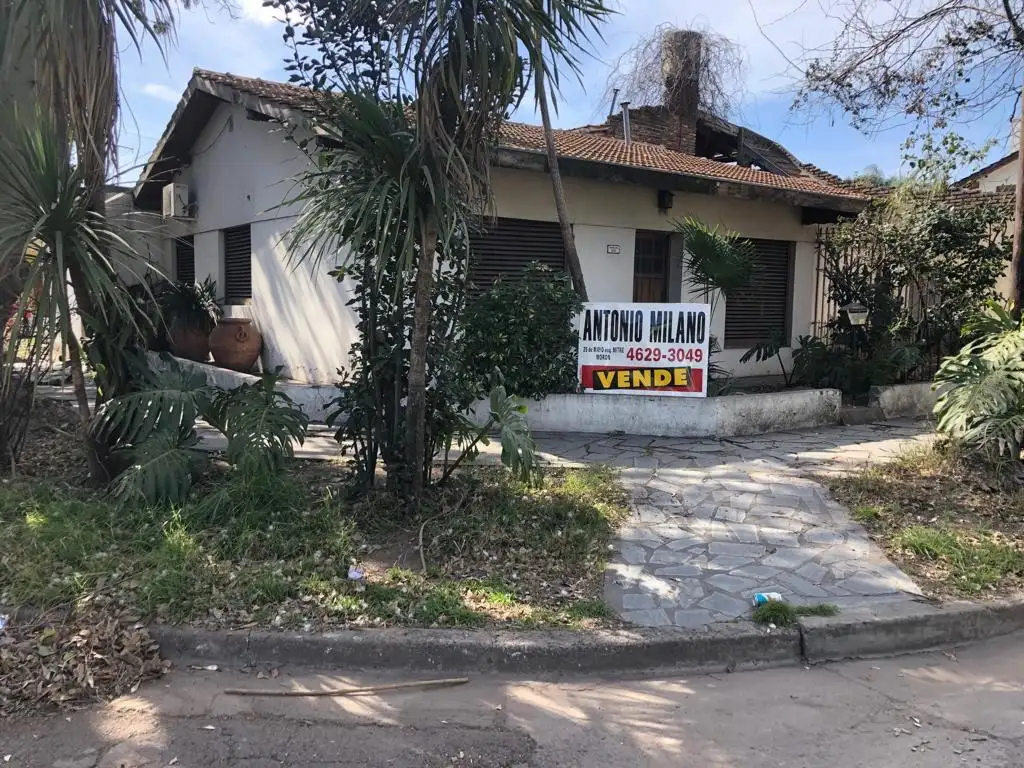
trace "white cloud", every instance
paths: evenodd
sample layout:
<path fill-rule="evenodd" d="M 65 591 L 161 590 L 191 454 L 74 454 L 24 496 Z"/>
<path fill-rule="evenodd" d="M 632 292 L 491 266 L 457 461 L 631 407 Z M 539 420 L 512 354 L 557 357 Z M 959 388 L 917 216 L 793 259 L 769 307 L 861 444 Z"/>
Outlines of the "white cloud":
<path fill-rule="evenodd" d="M 264 6 L 262 0 L 241 0 L 240 5 L 241 15 L 244 20 L 253 22 L 263 26 L 269 26 L 279 22 L 280 16 L 276 8 Z"/>
<path fill-rule="evenodd" d="M 146 83 L 141 89 L 143 93 L 151 97 L 170 103 L 177 103 L 181 96 L 180 92 L 164 84 L 152 83 Z"/>

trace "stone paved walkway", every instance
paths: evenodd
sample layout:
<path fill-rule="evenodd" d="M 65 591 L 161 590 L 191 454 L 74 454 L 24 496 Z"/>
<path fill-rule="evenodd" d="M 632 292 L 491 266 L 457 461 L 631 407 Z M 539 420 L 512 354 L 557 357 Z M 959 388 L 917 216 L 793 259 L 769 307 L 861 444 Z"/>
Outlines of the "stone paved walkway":
<path fill-rule="evenodd" d="M 620 468 L 622 482 L 630 494 L 634 516 L 621 530 L 608 568 L 605 599 L 623 619 L 636 624 L 695 628 L 750 615 L 750 597 L 758 591 L 776 591 L 795 604 L 825 602 L 848 608 L 912 598 L 920 591 L 869 539 L 866 533 L 812 476 L 816 473 L 844 473 L 871 462 L 892 459 L 913 444 L 926 444 L 931 438 L 928 423 L 894 422 L 856 427 L 839 427 L 725 440 L 699 440 L 629 436 L 566 435 L 539 437 L 538 444 L 547 459 L 555 463 L 602 463 Z"/>

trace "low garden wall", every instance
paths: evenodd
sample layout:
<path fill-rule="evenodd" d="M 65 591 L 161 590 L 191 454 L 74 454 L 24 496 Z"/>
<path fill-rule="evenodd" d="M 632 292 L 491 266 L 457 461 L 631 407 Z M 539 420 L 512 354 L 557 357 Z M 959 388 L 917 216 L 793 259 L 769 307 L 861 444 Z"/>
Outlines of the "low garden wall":
<path fill-rule="evenodd" d="M 764 394 L 739 394 L 705 399 L 657 396 L 585 394 L 551 395 L 542 400 L 527 400 L 527 417 L 531 430 L 538 432 L 578 432 L 599 434 L 619 431 L 630 434 L 676 437 L 724 437 L 757 434 L 838 423 L 842 398 L 839 389 L 806 389 Z M 481 423 L 487 419 L 488 405 L 482 400 L 473 409 L 474 418 Z"/>
<path fill-rule="evenodd" d="M 917 383 L 872 387 L 869 393 L 869 405 L 879 407 L 886 419 L 906 417 L 931 417 L 939 394 L 933 390 L 931 381 Z"/>
<path fill-rule="evenodd" d="M 328 414 L 335 409 L 328 403 L 339 395 L 337 388 L 331 384 L 325 386 L 283 381 L 278 383 L 277 389 L 290 397 L 303 411 L 312 422 L 325 422 Z M 197 371 L 205 375 L 208 383 L 226 389 L 231 389 L 244 384 L 251 384 L 260 381 L 260 377 L 181 358 L 174 358 L 182 367 Z M 163 362 L 157 353 L 148 352 L 150 363 L 156 368 L 162 367 Z"/>
<path fill-rule="evenodd" d="M 723 437 L 758 434 L 839 423 L 839 412 L 842 400 L 841 391 L 833 389 L 801 389 L 773 393 L 728 395 L 703 399 L 659 396 L 584 394 L 552 395 L 540 400 L 525 400 L 530 429 L 537 432 L 577 432 L 603 434 L 614 432 L 672 437 Z M 336 387 L 287 382 L 280 382 L 278 388 L 298 404 L 313 422 L 324 422 L 332 409 L 327 404 L 338 395 Z M 227 389 L 259 381 L 259 377 L 189 360 L 174 358 L 184 367 L 203 373 L 209 383 Z M 480 400 L 471 410 L 474 420 L 481 424 L 487 420 L 488 403 Z M 157 353 L 149 353 L 152 364 L 157 367 L 163 364 Z"/>

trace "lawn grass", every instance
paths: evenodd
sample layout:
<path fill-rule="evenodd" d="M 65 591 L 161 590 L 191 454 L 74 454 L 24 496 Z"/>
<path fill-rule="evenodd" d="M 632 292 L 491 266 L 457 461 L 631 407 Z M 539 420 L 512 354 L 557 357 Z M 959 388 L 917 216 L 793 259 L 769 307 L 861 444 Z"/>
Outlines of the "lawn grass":
<path fill-rule="evenodd" d="M 947 444 L 909 452 L 890 464 L 876 466 L 850 477 L 827 479 L 833 494 L 886 550 L 890 557 L 928 591 L 939 597 L 993 597 L 1014 593 L 1024 587 L 1024 492 L 1010 467 L 992 467 L 972 461 Z"/>
<path fill-rule="evenodd" d="M 404 519 L 396 502 L 377 494 L 357 502 L 345 499 L 339 483 L 307 484 L 299 462 L 293 462 L 284 475 L 258 478 L 216 470 L 196 488 L 189 503 L 177 510 L 116 506 L 108 498 L 71 483 L 29 478 L 7 480 L 0 488 L 0 605 L 29 606 L 39 609 L 72 604 L 98 592 L 114 598 L 141 618 L 215 628 L 263 626 L 309 630 L 349 626 L 577 626 L 608 622 L 608 615 L 600 601 L 604 557 L 615 526 L 628 512 L 613 473 L 602 469 L 552 471 L 538 488 L 526 487 L 499 470 L 469 471 L 442 492 L 433 495 L 420 518 Z M 364 580 L 349 579 L 350 565 L 365 566 L 382 541 L 398 537 L 415 543 L 422 534 L 426 573 L 400 567 L 367 568 Z"/>
<path fill-rule="evenodd" d="M 838 615 L 839 609 L 836 605 L 827 603 L 804 605 L 794 605 L 784 601 L 769 601 L 754 607 L 752 614 L 752 620 L 756 623 L 764 625 L 773 624 L 777 627 L 791 627 L 796 625 L 800 617 L 815 616 L 829 617 Z"/>

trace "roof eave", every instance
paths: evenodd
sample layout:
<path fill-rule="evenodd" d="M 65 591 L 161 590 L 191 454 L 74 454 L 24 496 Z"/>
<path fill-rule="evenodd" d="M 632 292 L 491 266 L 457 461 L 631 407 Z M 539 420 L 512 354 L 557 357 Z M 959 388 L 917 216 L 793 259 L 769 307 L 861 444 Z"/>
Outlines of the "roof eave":
<path fill-rule="evenodd" d="M 182 136 L 184 117 L 201 93 L 228 104 L 236 104 L 281 123 L 299 127 L 309 127 L 310 119 L 306 113 L 215 82 L 194 72 L 164 131 L 157 143 L 132 191 L 133 199 L 138 199 L 143 192 L 146 185 L 157 182 L 154 176 L 166 173 L 158 167 L 175 158 L 180 161 L 185 161 L 181 155 L 170 155 L 169 146 L 175 139 L 181 139 L 190 147 L 196 142 L 204 126 L 194 129 L 190 128 L 189 136 Z"/>
<path fill-rule="evenodd" d="M 630 183 L 674 191 L 768 201 L 803 207 L 821 208 L 847 214 L 857 214 L 869 204 L 870 200 L 768 186 L 750 182 L 716 179 L 696 174 L 665 171 L 621 164 L 559 156 L 559 167 L 565 175 L 619 183 Z M 500 167 L 543 172 L 547 172 L 547 154 L 537 150 L 502 147 L 498 151 L 496 164 Z"/>

